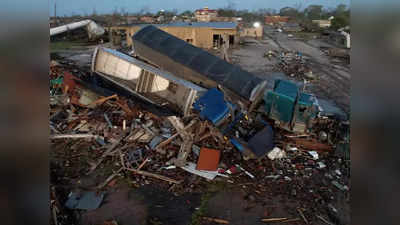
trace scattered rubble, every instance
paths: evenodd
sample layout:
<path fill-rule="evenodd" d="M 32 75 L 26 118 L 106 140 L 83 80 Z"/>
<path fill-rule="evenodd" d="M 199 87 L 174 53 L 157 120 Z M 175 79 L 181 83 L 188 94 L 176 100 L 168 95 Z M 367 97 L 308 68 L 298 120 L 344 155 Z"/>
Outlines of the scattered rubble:
<path fill-rule="evenodd" d="M 83 77 L 94 76 L 89 73 L 74 71 L 64 63 L 52 63 L 50 75 L 50 120 L 54 181 L 52 181 L 52 215 L 55 224 L 67 224 L 60 215 L 63 204 L 70 209 L 90 210 L 100 207 L 106 191 L 112 189 L 119 183 L 124 183 L 133 188 L 152 183 L 163 189 L 179 194 L 203 190 L 202 182 L 212 182 L 216 180 L 237 186 L 251 186 L 259 196 L 280 195 L 303 200 L 306 211 L 299 210 L 299 218 L 278 218 L 262 219 L 262 222 L 284 222 L 309 221 L 325 210 L 335 198 L 335 191 L 349 192 L 349 159 L 336 155 L 336 149 L 339 143 L 349 144 L 337 135 L 333 137 L 329 129 L 324 136 L 320 132 L 332 127 L 327 126 L 321 129 L 322 123 L 316 123 L 311 131 L 303 128 L 300 133 L 293 134 L 292 130 L 285 129 L 277 123 L 275 119 L 263 110 L 251 110 L 237 101 L 222 87 L 211 88 L 196 99 L 191 108 L 184 108 L 184 114 L 169 115 L 157 114 L 146 109 L 146 102 L 129 98 L 117 91 L 105 94 Z M 309 72 L 304 65 L 304 59 L 298 54 L 283 54 L 282 65 L 290 74 L 297 63 L 300 67 L 293 73 L 297 74 Z M 205 220 L 225 224 L 230 223 L 226 220 L 204 217 Z M 90 184 L 84 184 L 82 180 L 87 177 L 94 177 L 95 181 Z M 271 115 L 276 116 L 281 108 L 275 108 Z M 114 83 L 108 88 L 114 90 L 118 84 Z M 118 221 L 111 221 L 104 224 L 117 224 Z M 298 114 L 297 122 L 303 118 Z M 327 220 L 320 216 L 319 220 Z"/>
<path fill-rule="evenodd" d="M 303 79 L 310 80 L 314 80 L 318 78 L 312 73 L 312 72 L 310 68 L 307 64 L 307 58 L 304 56 L 299 52 L 280 52 L 280 53 L 276 55 L 277 56 L 279 61 L 277 65 L 278 69 L 288 75 L 288 76 L 297 78 L 301 80 Z M 271 57 L 275 55 L 275 54 L 271 54 Z"/>

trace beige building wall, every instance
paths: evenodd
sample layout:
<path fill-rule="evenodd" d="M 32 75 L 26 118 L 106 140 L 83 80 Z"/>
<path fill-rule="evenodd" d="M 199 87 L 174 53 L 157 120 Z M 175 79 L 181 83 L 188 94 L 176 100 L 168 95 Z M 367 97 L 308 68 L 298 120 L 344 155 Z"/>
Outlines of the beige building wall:
<path fill-rule="evenodd" d="M 236 43 L 238 40 L 238 33 L 236 29 L 219 29 L 204 27 L 159 27 L 160 29 L 185 41 L 192 44 L 197 47 L 204 48 L 213 48 L 213 35 L 233 35 Z M 128 28 L 126 33 L 127 37 L 127 45 L 132 47 L 132 41 L 131 37 L 142 27 L 138 26 L 133 26 Z"/>
<path fill-rule="evenodd" d="M 254 27 L 244 28 L 240 31 L 240 37 L 250 37 L 259 38 L 263 36 L 263 27 L 261 26 L 257 28 Z"/>

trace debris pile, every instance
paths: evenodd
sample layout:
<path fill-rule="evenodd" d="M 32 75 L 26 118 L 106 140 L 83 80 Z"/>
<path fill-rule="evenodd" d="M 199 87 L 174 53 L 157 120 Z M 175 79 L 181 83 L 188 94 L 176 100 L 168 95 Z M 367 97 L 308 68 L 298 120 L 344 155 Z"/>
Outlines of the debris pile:
<path fill-rule="evenodd" d="M 280 129 L 271 127 L 277 132 L 273 138 L 274 148 L 264 157 L 254 160 L 243 160 L 247 157 L 227 138 L 230 134 L 234 138 L 250 143 L 251 137 L 256 135 L 267 123 L 252 113 L 242 117 L 224 135 L 203 112 L 193 112 L 191 116 L 180 118 L 175 116 L 161 117 L 146 111 L 133 101 L 117 95 L 102 97 L 78 84 L 75 78 L 67 76 L 55 76 L 61 73 L 59 68 L 53 68 L 51 75 L 51 89 L 52 97 L 58 100 L 51 104 L 50 125 L 52 132 L 50 137 L 55 148 L 56 168 L 63 167 L 64 175 L 58 178 L 69 185 L 79 182 L 80 177 L 94 174 L 103 178 L 93 185 L 98 192 L 111 187 L 119 180 L 129 180 L 129 185 L 136 187 L 154 182 L 161 187 L 176 193 L 199 191 L 204 187 L 201 180 L 222 180 L 231 184 L 244 184 L 254 187 L 254 192 L 259 195 L 280 194 L 302 199 L 317 211 L 333 200 L 335 191 L 349 192 L 349 163 L 340 158 L 331 157 L 333 149 L 328 145 L 319 143 L 314 139 L 309 139 L 293 136 Z M 66 208 L 93 209 L 100 205 L 85 205 L 85 196 L 101 201 L 101 195 L 94 195 L 94 192 L 79 192 L 80 201 L 75 200 L 77 193 L 70 192 L 65 204 Z M 311 209 L 305 217 L 313 217 Z M 65 190 L 60 193 L 68 194 Z"/>
<path fill-rule="evenodd" d="M 178 195 L 193 192 L 202 193 L 209 182 L 220 182 L 244 189 L 260 202 L 266 197 L 280 195 L 287 199 L 298 199 L 304 204 L 294 212 L 295 221 L 301 220 L 305 222 L 325 220 L 324 222 L 337 220 L 336 197 L 345 195 L 349 199 L 350 179 L 350 160 L 337 150 L 340 144 L 346 145 L 342 137 L 332 130 L 338 128 L 337 124 L 318 122 L 314 127 L 314 131 L 308 131 L 306 124 L 309 115 L 304 115 L 313 104 L 306 99 L 308 95 L 291 91 L 290 85 L 281 81 L 264 104 L 271 100 L 268 113 L 264 109 L 265 105 L 256 110 L 245 107 L 222 86 L 210 88 L 199 96 L 183 115 L 178 113 L 166 115 L 156 110 L 149 110 L 149 103 L 125 94 L 117 88 L 118 82 L 102 87 L 98 81 L 93 83 L 95 74 L 72 70 L 70 63 L 52 63 L 50 71 L 50 136 L 52 149 L 51 154 L 51 200 L 52 220 L 54 224 L 71 224 L 79 211 L 92 210 L 101 207 L 103 200 L 107 194 L 119 186 L 135 188 L 150 184 L 156 185 L 161 189 Z M 283 55 L 287 67 L 297 63 L 304 66 L 301 55 Z M 290 129 L 284 129 L 282 124 L 276 124 L 277 120 L 284 121 L 288 115 L 293 115 L 296 109 L 296 117 L 289 116 Z M 273 99 L 279 95 L 287 101 L 279 103 Z M 293 220 L 281 217 L 279 221 L 289 222 Z M 290 130 L 307 131 L 303 133 L 295 133 Z M 291 126 L 297 124 L 296 130 Z"/>
<path fill-rule="evenodd" d="M 277 65 L 278 69 L 288 75 L 288 76 L 298 78 L 300 79 L 313 80 L 317 78 L 315 76 L 307 64 L 306 56 L 305 58 L 300 52 L 284 52 L 284 51 L 277 55 L 279 61 Z M 269 57 L 271 57 L 275 55 L 276 54 L 270 54 Z"/>

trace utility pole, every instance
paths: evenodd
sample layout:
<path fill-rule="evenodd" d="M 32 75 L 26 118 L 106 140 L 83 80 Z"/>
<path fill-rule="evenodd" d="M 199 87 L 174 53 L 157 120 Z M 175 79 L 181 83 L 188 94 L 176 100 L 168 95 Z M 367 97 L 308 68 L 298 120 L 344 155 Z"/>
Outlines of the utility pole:
<path fill-rule="evenodd" d="M 56 11 L 57 5 L 56 7 L 56 2 L 55 0 L 54 9 L 54 14 L 55 20 L 57 16 Z"/>

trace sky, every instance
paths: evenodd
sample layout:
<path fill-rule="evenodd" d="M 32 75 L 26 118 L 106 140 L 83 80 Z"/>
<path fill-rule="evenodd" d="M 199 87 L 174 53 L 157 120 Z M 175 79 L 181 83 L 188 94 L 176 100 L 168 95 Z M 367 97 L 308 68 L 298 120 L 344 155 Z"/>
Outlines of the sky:
<path fill-rule="evenodd" d="M 206 6 L 210 8 L 222 8 L 231 3 L 239 10 L 241 9 L 256 10 L 260 8 L 271 8 L 279 10 L 281 8 L 288 6 L 293 6 L 296 4 L 300 3 L 304 8 L 311 4 L 318 4 L 328 8 L 335 7 L 339 4 L 343 3 L 350 6 L 350 0 L 271 0 L 66 0 L 49 0 L 49 13 L 52 17 L 54 14 L 54 5 L 57 4 L 57 15 L 60 16 L 75 14 L 91 14 L 94 10 L 98 13 L 111 13 L 117 9 L 120 11 L 122 7 L 127 12 L 137 12 L 142 9 L 145 8 L 149 9 L 153 13 L 163 9 L 164 10 L 170 10 L 177 9 L 179 13 L 188 10 L 194 11 L 193 10 L 205 7 Z"/>

